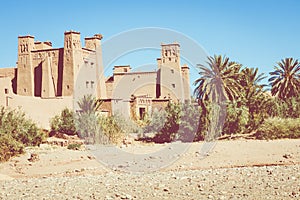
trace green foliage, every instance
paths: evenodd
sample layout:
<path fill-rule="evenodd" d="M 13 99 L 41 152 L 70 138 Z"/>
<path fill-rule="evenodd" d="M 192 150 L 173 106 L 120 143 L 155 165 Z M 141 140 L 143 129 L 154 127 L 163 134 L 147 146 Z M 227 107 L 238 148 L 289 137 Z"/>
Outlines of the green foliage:
<path fill-rule="evenodd" d="M 72 143 L 74 144 L 69 144 L 67 147 L 67 149 L 72 150 L 79 150 L 80 149 L 82 145 L 80 144 Z"/>
<path fill-rule="evenodd" d="M 81 110 L 82 111 L 78 114 L 80 115 L 80 113 L 89 114 L 96 114 L 96 113 L 99 109 L 102 103 L 102 101 L 98 101 L 97 99 L 90 94 L 88 95 L 84 95 L 84 97 L 77 102 L 78 105 Z"/>
<path fill-rule="evenodd" d="M 180 119 L 182 115 L 182 109 L 181 105 L 182 104 L 169 102 L 165 110 L 167 114 L 166 117 L 166 121 L 161 131 L 163 134 L 170 135 L 170 137 L 168 137 L 172 140 L 175 137 L 171 135 L 177 133 L 179 129 Z"/>
<path fill-rule="evenodd" d="M 40 144 L 44 139 L 45 135 L 31 120 L 27 119 L 24 113 L 19 110 L 12 110 L 1 107 L 0 110 L 0 162 L 8 159 L 12 156 L 16 155 L 23 152 L 23 148 L 26 146 L 35 146 Z"/>
<path fill-rule="evenodd" d="M 290 118 L 300 118 L 300 96 L 298 97 L 294 97 L 283 100 L 282 100 L 278 98 L 273 98 L 270 103 L 268 111 L 269 116 L 273 117 Z"/>
<path fill-rule="evenodd" d="M 199 107 L 189 103 L 186 103 L 181 105 L 181 115 L 180 120 L 179 129 L 176 136 L 176 139 L 185 142 L 191 142 L 195 140 L 198 140 L 202 138 L 204 134 L 198 131 L 199 115 L 201 114 Z"/>
<path fill-rule="evenodd" d="M 243 105 L 238 105 L 238 103 L 236 102 L 229 102 L 227 106 L 226 118 L 225 123 L 223 129 L 223 134 L 229 134 L 244 133 L 246 129 L 246 125 L 248 124 L 249 118 L 249 112 L 247 107 Z"/>
<path fill-rule="evenodd" d="M 20 142 L 16 140 L 10 135 L 6 135 L 0 134 L 0 162 L 9 160 L 10 158 L 19 154 L 25 153 L 24 152 L 24 145 Z"/>
<path fill-rule="evenodd" d="M 270 72 L 271 77 L 269 80 L 270 84 L 272 87 L 271 92 L 273 96 L 278 96 L 279 98 L 284 100 L 292 97 L 296 97 L 300 92 L 300 63 L 297 59 L 295 60 L 292 58 L 286 58 L 281 60 L 281 62 L 277 62 L 277 66 L 274 67 L 276 71 Z"/>
<path fill-rule="evenodd" d="M 105 138 L 111 143 L 117 144 L 120 143 L 125 136 L 125 132 L 124 131 L 119 124 L 120 120 L 119 121 L 120 117 L 118 116 L 110 116 L 108 117 L 101 117 L 99 118 L 99 122 L 101 129 L 102 133 L 103 133 Z"/>
<path fill-rule="evenodd" d="M 300 138 L 300 118 L 293 119 L 289 118 L 284 119 L 278 118 L 268 118 L 258 129 L 255 135 L 257 139 L 270 139 L 291 138 Z"/>
<path fill-rule="evenodd" d="M 50 123 L 51 131 L 57 132 L 64 133 L 68 135 L 74 135 L 76 134 L 76 130 L 74 118 L 74 112 L 70 110 L 67 108 L 65 108 L 61 113 L 60 115 L 56 115 L 55 117 L 51 119 Z"/>
<path fill-rule="evenodd" d="M 165 114 L 161 115 L 157 115 L 158 119 L 152 119 L 153 123 L 154 124 L 150 124 L 150 130 L 154 130 L 158 131 L 154 138 L 154 141 L 160 143 L 173 141 L 178 140 L 186 142 L 192 142 L 197 134 L 199 135 L 199 139 L 201 134 L 196 133 L 198 132 L 198 127 L 200 110 L 195 106 L 191 104 L 187 103 L 186 104 L 169 102 L 165 110 Z M 154 125 L 158 125 L 156 126 L 162 128 L 158 130 L 154 128 Z M 159 122 L 160 118 L 162 120 Z M 163 124 L 162 126 L 162 122 L 164 122 Z M 155 115 L 152 116 L 155 117 Z"/>
<path fill-rule="evenodd" d="M 149 121 L 147 125 L 144 128 L 144 132 L 147 133 L 157 133 L 161 131 L 166 121 L 167 112 L 163 109 L 159 110 L 158 109 L 154 109 L 150 117 L 149 116 Z"/>
<path fill-rule="evenodd" d="M 238 97 L 239 90 L 240 86 L 238 80 L 239 73 L 240 71 L 241 65 L 235 62 L 230 62 L 228 57 L 224 57 L 220 55 L 216 55 L 213 57 L 208 57 L 207 66 L 200 64 L 198 65 L 200 78 L 196 79 L 194 83 L 195 87 L 194 93 L 197 99 L 201 101 L 208 101 L 206 100 L 217 102 L 221 102 L 225 100 L 232 100 Z"/>
<path fill-rule="evenodd" d="M 108 142 L 107 138 L 103 135 L 101 128 L 101 124 L 99 122 L 99 117 L 97 112 L 102 102 L 98 101 L 96 98 L 91 95 L 86 95 L 76 103 L 79 105 L 80 110 L 76 115 L 75 121 L 76 129 L 78 133 L 81 138 L 85 139 L 86 143 L 91 144 L 104 144 L 108 143 Z"/>

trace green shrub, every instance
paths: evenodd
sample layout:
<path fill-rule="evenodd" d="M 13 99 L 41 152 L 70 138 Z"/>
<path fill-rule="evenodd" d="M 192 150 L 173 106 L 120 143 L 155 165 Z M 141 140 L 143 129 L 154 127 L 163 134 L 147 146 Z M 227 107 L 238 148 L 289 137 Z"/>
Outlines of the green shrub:
<path fill-rule="evenodd" d="M 161 116 L 157 119 L 153 119 L 157 126 L 162 124 L 159 123 L 164 122 L 163 126 L 155 136 L 153 140 L 158 143 L 169 142 L 179 140 L 185 142 L 191 142 L 195 140 L 198 140 L 202 138 L 203 134 L 199 132 L 199 124 L 200 110 L 198 107 L 188 103 L 174 103 L 170 102 L 165 109 L 165 114 Z M 164 120 L 160 118 L 165 117 Z M 151 127 L 155 130 L 153 126 Z"/>
<path fill-rule="evenodd" d="M 66 108 L 58 115 L 57 115 L 51 119 L 50 123 L 51 131 L 56 132 L 64 133 L 68 135 L 74 135 L 76 134 L 76 130 L 74 118 L 74 112 L 70 110 L 67 108 Z"/>
<path fill-rule="evenodd" d="M 146 133 L 156 133 L 160 132 L 162 128 L 163 128 L 166 121 L 166 117 L 167 113 L 166 114 L 165 110 L 160 110 L 154 109 L 150 117 L 149 118 L 148 124 L 145 126 L 143 131 Z"/>
<path fill-rule="evenodd" d="M 246 130 L 246 125 L 248 124 L 249 118 L 249 113 L 247 107 L 243 105 L 238 105 L 238 103 L 236 102 L 229 102 L 227 106 L 226 118 L 225 121 L 222 134 L 235 134 L 244 133 Z"/>
<path fill-rule="evenodd" d="M 16 140 L 10 135 L 0 135 L 0 162 L 5 161 L 6 161 L 12 157 L 16 155 L 21 154 L 24 152 L 24 145 L 20 143 L 20 142 Z"/>
<path fill-rule="evenodd" d="M 282 119 L 280 118 L 268 118 L 270 119 L 266 119 L 264 123 L 257 130 L 255 135 L 257 139 L 271 139 L 290 138 L 300 138 L 300 118 L 293 119 L 291 118 Z"/>
<path fill-rule="evenodd" d="M 67 149 L 72 150 L 79 150 L 81 148 L 81 144 L 77 144 L 73 143 L 75 144 L 69 144 L 67 147 Z"/>
<path fill-rule="evenodd" d="M 35 146 L 40 144 L 44 140 L 45 136 L 44 132 L 37 127 L 35 123 L 34 123 L 29 119 L 27 119 L 25 115 L 22 111 L 18 110 L 14 110 L 3 108 L 5 107 L 0 107 L 0 161 L 4 161 L 15 155 L 22 153 L 24 146 Z"/>
<path fill-rule="evenodd" d="M 109 141 L 111 143 L 117 144 L 121 142 L 125 137 L 125 133 L 122 129 L 119 124 L 119 118 L 115 116 L 111 116 L 107 117 L 101 117 L 99 118 L 99 122 L 101 130 L 101 133 L 105 134 L 101 137 L 106 137 Z"/>

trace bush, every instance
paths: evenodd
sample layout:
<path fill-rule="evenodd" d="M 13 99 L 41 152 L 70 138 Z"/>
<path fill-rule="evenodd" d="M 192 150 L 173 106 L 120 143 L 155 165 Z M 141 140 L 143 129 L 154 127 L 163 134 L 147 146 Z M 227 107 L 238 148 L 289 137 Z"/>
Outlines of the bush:
<path fill-rule="evenodd" d="M 300 118 L 293 119 L 289 118 L 284 119 L 278 118 L 268 118 L 270 119 L 266 119 L 264 123 L 257 130 L 255 135 L 257 139 L 271 139 L 290 138 L 300 138 Z"/>
<path fill-rule="evenodd" d="M 170 102 L 165 109 L 165 119 L 159 123 L 159 120 L 161 117 L 157 120 L 153 119 L 153 121 L 157 121 L 158 126 L 161 122 L 165 122 L 164 123 L 161 129 L 155 136 L 153 140 L 158 143 L 169 142 L 173 141 L 178 140 L 185 142 L 191 142 L 195 140 L 199 140 L 203 134 L 199 132 L 199 124 L 200 110 L 198 107 L 188 103 L 183 104 L 181 103 L 174 103 Z"/>
<path fill-rule="evenodd" d="M 101 133 L 103 133 L 102 137 L 106 137 L 109 141 L 111 143 L 117 144 L 121 142 L 125 137 L 125 133 L 122 129 L 119 124 L 119 117 L 115 116 L 110 116 L 108 117 L 101 117 L 99 118 L 99 122 L 101 130 Z"/>
<path fill-rule="evenodd" d="M 0 110 L 0 161 L 4 161 L 15 155 L 22 153 L 24 146 L 35 146 L 40 144 L 44 140 L 45 136 L 44 132 L 37 127 L 35 123 L 30 120 L 26 118 L 25 114 L 19 110 L 12 110 L 1 107 Z"/>
<path fill-rule="evenodd" d="M 166 118 L 167 114 L 165 110 L 162 110 L 154 109 L 150 117 L 149 118 L 148 124 L 144 127 L 144 133 L 156 133 L 160 132 L 162 128 L 163 128 L 166 121 Z"/>
<path fill-rule="evenodd" d="M 229 102 L 227 106 L 226 118 L 225 121 L 222 134 L 230 134 L 228 135 L 235 134 L 244 133 L 246 130 L 246 125 L 248 124 L 249 118 L 249 113 L 247 107 L 242 105 L 238 105 L 237 102 Z"/>
<path fill-rule="evenodd" d="M 63 133 L 69 135 L 74 135 L 76 134 L 76 130 L 74 118 L 74 112 L 70 110 L 67 108 L 66 108 L 60 113 L 62 114 L 57 115 L 53 118 L 51 119 L 50 123 L 51 131 Z"/>
<path fill-rule="evenodd" d="M 18 141 L 11 137 L 13 136 L 10 135 L 0 135 L 0 162 L 5 161 L 6 161 L 12 157 L 16 155 L 24 153 L 24 145 L 22 144 Z"/>
<path fill-rule="evenodd" d="M 73 143 L 75 144 L 69 144 L 67 147 L 67 149 L 72 150 L 79 150 L 81 148 L 81 144 L 77 144 Z"/>

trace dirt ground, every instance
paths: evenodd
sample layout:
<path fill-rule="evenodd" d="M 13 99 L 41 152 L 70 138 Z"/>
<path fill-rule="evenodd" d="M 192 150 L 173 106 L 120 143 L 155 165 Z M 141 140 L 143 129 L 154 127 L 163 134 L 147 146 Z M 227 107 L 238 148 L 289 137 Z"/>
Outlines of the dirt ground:
<path fill-rule="evenodd" d="M 205 143 L 201 142 L 188 144 L 183 143 L 165 144 L 145 144 L 135 143 L 127 146 L 102 148 L 94 149 L 86 146 L 86 150 L 69 150 L 63 147 L 44 145 L 40 147 L 26 149 L 26 153 L 7 162 L 0 164 L 0 199 L 136 199 L 267 199 L 296 199 L 300 198 L 300 139 L 267 141 L 261 140 L 246 140 L 218 141 L 214 143 Z M 32 154 L 37 156 L 37 161 L 29 159 Z"/>

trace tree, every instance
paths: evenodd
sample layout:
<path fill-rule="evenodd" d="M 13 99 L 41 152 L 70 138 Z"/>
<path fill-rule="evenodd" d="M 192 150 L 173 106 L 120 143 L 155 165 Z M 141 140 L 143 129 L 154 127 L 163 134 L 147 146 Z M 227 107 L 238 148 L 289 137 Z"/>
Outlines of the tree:
<path fill-rule="evenodd" d="M 261 81 L 266 78 L 263 73 L 259 74 L 258 72 L 258 68 L 249 68 L 245 67 L 241 72 L 241 76 L 240 83 L 242 88 L 241 93 L 241 104 L 246 106 L 248 110 L 249 116 L 249 120 L 247 126 L 249 129 L 249 131 L 256 129 L 263 121 L 267 113 L 265 109 L 269 99 L 264 89 L 266 85 L 262 84 L 260 84 Z"/>
<path fill-rule="evenodd" d="M 205 116 L 206 118 L 200 117 L 199 122 L 199 130 L 205 131 L 205 140 L 211 141 L 220 136 L 223 126 L 225 122 L 226 114 L 226 105 L 228 101 L 233 101 L 239 97 L 240 86 L 239 82 L 240 76 L 240 70 L 242 65 L 235 62 L 230 62 L 228 57 L 223 57 L 220 55 L 212 57 L 208 57 L 208 67 L 204 65 L 200 64 L 198 65 L 200 78 L 195 81 L 194 84 L 196 87 L 194 93 L 200 104 L 202 113 L 200 114 Z"/>
<path fill-rule="evenodd" d="M 88 144 L 102 143 L 104 141 L 103 134 L 102 134 L 99 122 L 99 117 L 97 116 L 97 112 L 102 102 L 97 100 L 96 98 L 91 95 L 85 95 L 84 97 L 77 102 L 80 109 L 80 110 L 77 114 L 75 122 L 77 131 L 80 137 L 85 139 Z"/>
<path fill-rule="evenodd" d="M 199 75 L 201 76 L 193 83 L 196 87 L 194 91 L 196 98 L 202 101 L 208 100 L 217 102 L 221 102 L 227 100 L 233 100 L 238 97 L 239 90 L 240 86 L 238 81 L 241 65 L 235 62 L 229 62 L 229 57 L 223 57 L 220 55 L 212 57 L 208 57 L 208 67 L 199 63 L 198 67 L 200 70 Z"/>
<path fill-rule="evenodd" d="M 74 112 L 71 110 L 67 108 L 64 108 L 61 113 L 52 118 L 50 122 L 51 132 L 56 133 L 56 132 L 63 133 L 69 135 L 73 135 L 77 134 L 76 131 L 75 123 L 74 118 Z"/>
<path fill-rule="evenodd" d="M 300 64 L 298 60 L 294 60 L 293 58 L 286 58 L 281 60 L 281 62 L 277 62 L 277 66 L 274 67 L 276 71 L 270 72 L 271 77 L 269 80 L 271 87 L 272 87 L 271 92 L 273 96 L 278 96 L 279 98 L 284 100 L 284 99 L 292 97 L 299 95 L 300 89 Z"/>
<path fill-rule="evenodd" d="M 78 105 L 81 110 L 80 112 L 82 113 L 91 114 L 95 114 L 99 109 L 102 103 L 102 101 L 98 101 L 96 98 L 89 94 L 90 95 L 84 95 L 84 97 L 77 102 Z"/>

